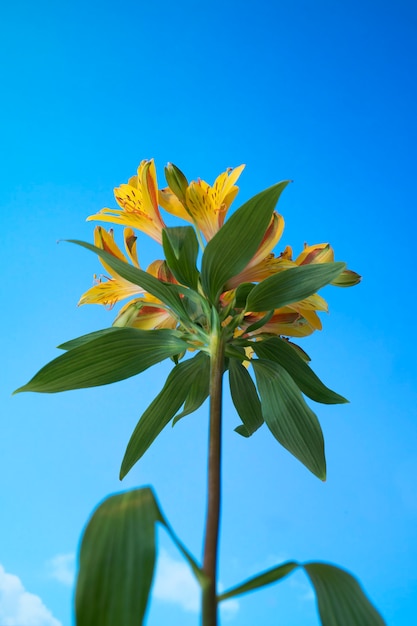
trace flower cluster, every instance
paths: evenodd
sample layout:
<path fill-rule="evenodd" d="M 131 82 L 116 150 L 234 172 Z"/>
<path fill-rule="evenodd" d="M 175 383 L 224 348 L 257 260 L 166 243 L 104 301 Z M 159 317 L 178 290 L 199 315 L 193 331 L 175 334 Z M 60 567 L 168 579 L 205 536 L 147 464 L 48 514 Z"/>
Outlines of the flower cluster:
<path fill-rule="evenodd" d="M 113 230 L 106 231 L 102 226 L 96 226 L 94 234 L 95 246 L 104 250 L 120 260 L 140 268 L 136 246 L 137 238 L 133 229 L 144 232 L 159 243 L 163 241 L 163 231 L 166 227 L 161 208 L 169 214 L 186 221 L 194 227 L 202 249 L 222 228 L 227 213 L 238 192 L 237 182 L 245 165 L 229 169 L 219 175 L 212 186 L 200 179 L 189 183 L 180 170 L 170 163 L 165 170 L 169 186 L 159 190 L 154 160 L 143 160 L 136 174 L 114 191 L 118 209 L 105 208 L 86 219 L 124 225 L 125 255 L 115 242 Z M 274 310 L 262 324 L 266 312 L 245 311 L 239 316 L 240 311 L 236 305 L 235 291 L 245 283 L 258 283 L 273 275 L 291 268 L 306 265 L 334 262 L 334 252 L 329 244 L 306 245 L 301 253 L 294 259 L 292 251 L 288 245 L 277 257 L 273 252 L 283 233 L 285 219 L 275 210 L 268 227 L 254 256 L 242 271 L 227 281 L 219 301 L 225 311 L 231 311 L 240 318 L 234 333 L 239 336 L 273 335 L 293 337 L 304 337 L 323 327 L 317 312 L 329 310 L 326 301 L 317 294 Z M 128 326 L 145 330 L 178 327 L 179 322 L 170 309 L 154 296 L 124 278 L 101 259 L 106 275 L 95 279 L 95 284 L 81 296 L 79 304 L 96 303 L 112 308 L 116 303 L 132 296 L 137 296 L 122 307 L 114 322 L 114 326 Z M 155 260 L 145 271 L 166 283 L 179 284 L 164 260 Z M 360 282 L 360 276 L 351 270 L 345 270 L 331 283 L 338 286 L 351 286 Z"/>

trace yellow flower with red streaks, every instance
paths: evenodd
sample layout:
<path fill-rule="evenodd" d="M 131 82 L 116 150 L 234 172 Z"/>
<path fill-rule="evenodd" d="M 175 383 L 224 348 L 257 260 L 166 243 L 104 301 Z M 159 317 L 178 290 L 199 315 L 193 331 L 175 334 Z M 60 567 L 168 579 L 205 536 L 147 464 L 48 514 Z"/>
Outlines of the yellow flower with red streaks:
<path fill-rule="evenodd" d="M 237 194 L 239 189 L 235 184 L 245 166 L 241 166 L 234 168 L 229 168 L 218 176 L 212 186 L 203 180 L 193 181 L 184 189 L 181 200 L 169 187 L 159 190 L 159 203 L 166 211 L 195 225 L 202 233 L 207 241 L 215 235 L 223 225 L 226 214 Z"/>
<path fill-rule="evenodd" d="M 96 284 L 84 293 L 80 299 L 78 305 L 97 303 L 112 308 L 118 301 L 145 291 L 139 287 L 131 283 L 119 275 L 104 261 L 100 258 L 102 264 L 108 275 L 103 275 L 96 279 Z M 124 240 L 128 259 L 122 252 L 115 242 L 112 229 L 108 232 L 98 225 L 94 231 L 94 242 L 95 246 L 102 249 L 111 254 L 120 260 L 126 263 L 130 260 L 134 266 L 139 267 L 136 248 L 136 236 L 131 228 L 124 228 Z"/>
<path fill-rule="evenodd" d="M 123 184 L 114 190 L 115 198 L 121 209 L 104 208 L 96 214 L 88 217 L 86 221 L 95 220 L 119 224 L 141 230 L 160 243 L 162 242 L 162 229 L 166 227 L 159 212 L 158 199 L 158 192 L 156 170 L 153 159 L 141 161 L 136 175 L 130 178 L 127 184 Z"/>
<path fill-rule="evenodd" d="M 100 260 L 108 275 L 96 279 L 96 284 L 84 293 L 81 297 L 78 304 L 101 304 L 111 308 L 118 302 L 134 295 L 141 295 L 141 297 L 127 303 L 121 310 L 116 318 L 114 325 L 132 326 L 145 329 L 158 328 L 176 328 L 177 321 L 158 299 L 144 291 L 141 287 L 130 282 L 123 278 L 104 261 Z M 108 232 L 98 225 L 94 232 L 94 244 L 127 264 L 130 260 L 135 267 L 139 268 L 139 264 L 136 249 L 136 236 L 131 228 L 124 228 L 124 239 L 127 257 L 122 252 L 115 242 L 112 230 Z M 166 282 L 176 282 L 166 265 L 165 261 L 153 261 L 146 271 L 157 278 Z"/>

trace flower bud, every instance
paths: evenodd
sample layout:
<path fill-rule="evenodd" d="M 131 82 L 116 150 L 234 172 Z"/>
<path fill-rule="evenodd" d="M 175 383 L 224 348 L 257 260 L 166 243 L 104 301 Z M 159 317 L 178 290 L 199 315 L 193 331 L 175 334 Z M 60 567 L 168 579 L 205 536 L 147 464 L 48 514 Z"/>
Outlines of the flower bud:
<path fill-rule="evenodd" d="M 180 169 L 173 164 L 169 162 L 165 168 L 165 176 L 168 184 L 171 190 L 177 197 L 181 202 L 184 206 L 186 203 L 186 191 L 188 186 L 188 182 L 185 176 Z"/>

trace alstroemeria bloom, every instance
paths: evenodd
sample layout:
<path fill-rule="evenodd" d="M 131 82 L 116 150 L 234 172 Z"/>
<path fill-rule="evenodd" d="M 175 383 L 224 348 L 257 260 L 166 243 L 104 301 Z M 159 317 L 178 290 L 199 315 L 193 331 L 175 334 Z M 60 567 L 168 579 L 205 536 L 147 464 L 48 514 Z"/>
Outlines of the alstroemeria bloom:
<path fill-rule="evenodd" d="M 334 262 L 334 251 L 329 244 L 316 244 L 311 246 L 305 245 L 304 249 L 294 262 L 298 265 L 313 264 L 319 263 Z M 346 269 L 331 283 L 333 286 L 346 287 L 357 285 L 361 280 L 361 276 L 354 271 Z"/>
<path fill-rule="evenodd" d="M 176 318 L 167 310 L 163 307 L 157 305 L 162 305 L 159 299 L 147 293 L 142 298 L 134 299 L 123 306 L 117 316 L 113 323 L 114 326 L 126 326 L 148 330 L 166 328 L 174 329 L 178 323 Z M 157 260 L 150 264 L 146 271 L 155 277 L 166 282 L 178 283 L 177 282 L 167 267 L 165 261 Z"/>
<path fill-rule="evenodd" d="M 89 304 L 102 304 L 111 308 L 120 300 L 145 292 L 139 287 L 131 283 L 119 275 L 104 261 L 100 258 L 102 264 L 109 276 L 102 276 L 96 279 L 96 284 L 84 293 L 79 300 L 78 305 Z M 128 259 L 137 267 L 139 267 L 136 249 L 136 236 L 131 228 L 124 228 L 124 238 L 125 246 L 128 257 L 127 259 L 115 242 L 112 229 L 108 232 L 98 225 L 94 231 L 94 242 L 95 246 L 100 248 L 128 264 Z"/>
<path fill-rule="evenodd" d="M 153 328 L 175 328 L 177 321 L 162 305 L 158 299 L 144 291 L 141 287 L 126 280 L 116 272 L 104 261 L 100 260 L 108 275 L 96 279 L 96 284 L 82 295 L 78 304 L 101 304 L 111 308 L 118 302 L 132 296 L 142 295 L 141 297 L 127 303 L 120 311 L 116 318 L 114 324 L 118 326 L 132 326 L 146 330 Z M 108 232 L 98 225 L 94 232 L 94 242 L 96 246 L 108 252 L 117 258 L 127 263 L 131 261 L 133 265 L 139 268 L 139 264 L 136 249 L 136 236 L 131 228 L 124 228 L 124 238 L 127 257 L 123 254 L 115 242 L 112 230 Z M 165 262 L 160 260 L 152 262 L 146 271 L 157 278 L 166 282 L 176 282 Z"/>
<path fill-rule="evenodd" d="M 104 208 L 96 214 L 88 217 L 86 221 L 95 220 L 119 224 L 135 228 L 144 232 L 160 243 L 162 242 L 162 230 L 165 226 L 160 214 L 158 203 L 158 192 L 156 171 L 153 159 L 141 161 L 136 175 L 130 178 L 127 184 L 123 184 L 114 190 L 115 198 L 121 209 Z"/>
<path fill-rule="evenodd" d="M 207 241 L 211 239 L 223 225 L 226 214 L 238 192 L 238 188 L 235 184 L 245 166 L 242 165 L 234 169 L 230 168 L 218 176 L 212 186 L 200 179 L 191 182 L 185 190 L 185 206 L 169 187 L 159 191 L 159 203 L 166 211 L 197 226 Z"/>

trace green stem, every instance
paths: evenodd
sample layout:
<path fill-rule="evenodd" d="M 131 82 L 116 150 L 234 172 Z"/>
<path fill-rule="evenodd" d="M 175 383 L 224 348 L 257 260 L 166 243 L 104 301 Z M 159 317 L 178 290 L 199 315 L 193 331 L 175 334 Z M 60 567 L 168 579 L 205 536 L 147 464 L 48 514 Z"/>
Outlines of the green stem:
<path fill-rule="evenodd" d="M 221 428 L 222 406 L 222 382 L 224 366 L 224 343 L 222 338 L 217 335 L 212 338 L 211 349 L 210 386 L 210 414 L 208 460 L 208 488 L 206 522 L 203 564 L 203 569 L 209 581 L 203 592 L 202 626 L 218 626 L 218 613 L 216 593 L 217 589 L 217 571 L 221 491 Z"/>

